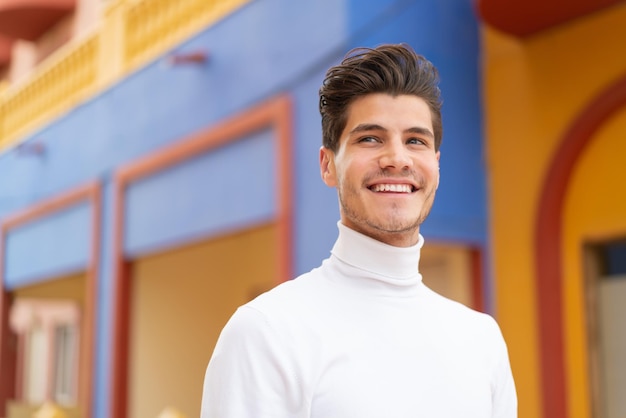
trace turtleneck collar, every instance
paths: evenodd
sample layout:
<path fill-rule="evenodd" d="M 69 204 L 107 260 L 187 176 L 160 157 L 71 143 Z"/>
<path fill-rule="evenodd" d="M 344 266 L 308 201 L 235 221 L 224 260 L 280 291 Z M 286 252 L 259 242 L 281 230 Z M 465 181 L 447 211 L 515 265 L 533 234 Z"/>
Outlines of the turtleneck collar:
<path fill-rule="evenodd" d="M 381 242 L 353 230 L 338 221 L 339 236 L 331 252 L 336 258 L 353 267 L 366 272 L 372 273 L 377 279 L 396 284 L 402 284 L 407 285 L 406 281 L 410 282 L 421 281 L 421 276 L 418 270 L 418 265 L 420 257 L 420 250 L 424 243 L 424 239 L 420 233 L 418 243 L 410 247 L 396 247 Z"/>

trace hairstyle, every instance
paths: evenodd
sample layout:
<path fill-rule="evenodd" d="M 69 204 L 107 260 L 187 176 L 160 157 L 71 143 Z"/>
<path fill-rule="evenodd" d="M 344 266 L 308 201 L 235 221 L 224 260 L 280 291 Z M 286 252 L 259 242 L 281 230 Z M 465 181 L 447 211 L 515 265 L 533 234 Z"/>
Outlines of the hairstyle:
<path fill-rule="evenodd" d="M 383 45 L 374 48 L 355 48 L 348 52 L 340 64 L 329 69 L 319 91 L 319 106 L 322 122 L 323 145 L 334 152 L 338 149 L 340 136 L 347 122 L 347 111 L 350 104 L 355 100 L 363 96 L 374 93 L 386 93 L 393 96 L 404 95 L 412 95 L 423 99 L 430 108 L 435 140 L 435 149 L 439 150 L 442 138 L 441 97 L 438 72 L 434 65 L 424 57 L 415 53 L 410 46 L 403 44 Z"/>

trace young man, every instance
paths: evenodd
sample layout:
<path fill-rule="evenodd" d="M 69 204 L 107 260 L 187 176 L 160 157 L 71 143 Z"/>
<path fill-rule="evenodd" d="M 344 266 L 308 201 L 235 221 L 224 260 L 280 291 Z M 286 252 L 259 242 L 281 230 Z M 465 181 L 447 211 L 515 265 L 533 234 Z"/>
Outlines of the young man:
<path fill-rule="evenodd" d="M 437 72 L 432 64 L 405 45 L 384 45 L 374 49 L 358 49 L 350 52 L 341 64 L 329 70 L 320 91 L 323 140 L 320 156 L 321 177 L 328 186 L 337 188 L 340 207 L 339 236 L 328 259 L 321 266 L 262 295 L 237 310 L 223 330 L 206 372 L 201 418 L 264 417 L 379 418 L 383 417 L 466 418 L 516 418 L 517 402 L 506 346 L 495 320 L 434 293 L 422 283 L 418 265 L 423 239 L 418 230 L 430 211 L 439 182 L 439 147 L 442 139 L 441 104 Z"/>

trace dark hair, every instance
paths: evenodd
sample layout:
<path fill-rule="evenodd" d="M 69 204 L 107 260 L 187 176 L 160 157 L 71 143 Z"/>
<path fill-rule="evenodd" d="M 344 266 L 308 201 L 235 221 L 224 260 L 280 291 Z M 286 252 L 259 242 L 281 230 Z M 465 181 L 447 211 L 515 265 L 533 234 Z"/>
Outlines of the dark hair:
<path fill-rule="evenodd" d="M 333 151 L 337 151 L 339 138 L 347 122 L 347 108 L 354 100 L 365 95 L 375 93 L 386 93 L 393 96 L 404 95 L 414 95 L 424 100 L 430 108 L 435 140 L 435 149 L 439 150 L 442 138 L 441 104 L 442 106 L 438 72 L 434 65 L 424 57 L 415 53 L 410 46 L 403 44 L 383 45 L 374 48 L 356 48 L 348 52 L 340 64 L 329 69 L 319 92 L 319 108 L 322 119 L 323 146 Z"/>

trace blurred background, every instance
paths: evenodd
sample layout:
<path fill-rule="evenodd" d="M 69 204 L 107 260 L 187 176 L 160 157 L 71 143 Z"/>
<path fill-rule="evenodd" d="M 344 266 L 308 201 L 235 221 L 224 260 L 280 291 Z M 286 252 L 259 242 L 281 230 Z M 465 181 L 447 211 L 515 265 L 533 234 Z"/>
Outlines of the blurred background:
<path fill-rule="evenodd" d="M 203 376 L 219 332 L 236 307 L 277 284 L 312 269 L 327 257 L 337 235 L 338 208 L 335 191 L 322 185 L 317 162 L 321 138 L 317 93 L 325 72 L 353 47 L 405 42 L 439 67 L 444 102 L 441 183 L 432 213 L 421 229 L 427 243 L 419 266 L 426 283 L 440 293 L 497 318 L 507 342 L 519 398 L 520 418 L 624 418 L 626 411 L 626 195 L 626 2 L 614 0 L 506 0 L 77 0 L 0 0 L 0 418 L 30 417 L 44 405 L 67 417 L 128 418 L 199 416 Z"/>

